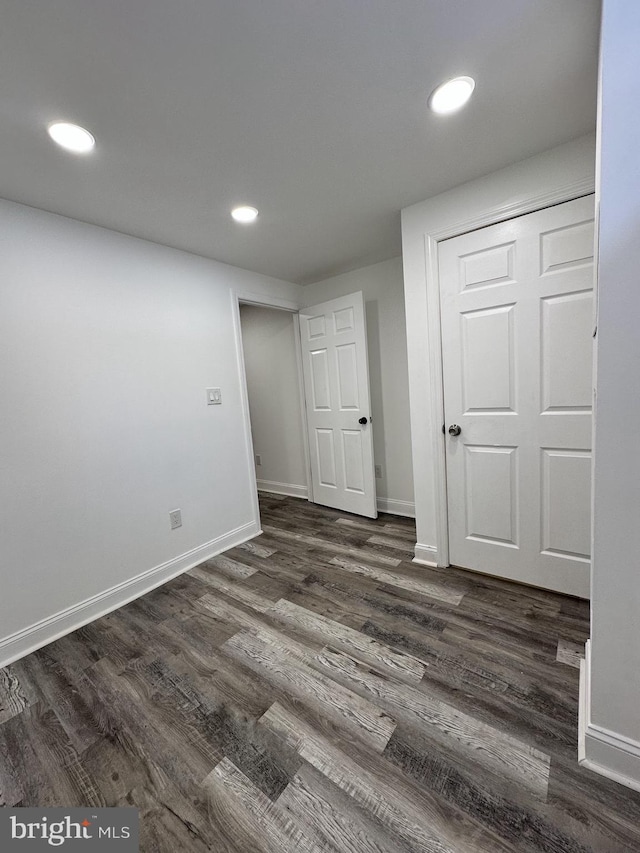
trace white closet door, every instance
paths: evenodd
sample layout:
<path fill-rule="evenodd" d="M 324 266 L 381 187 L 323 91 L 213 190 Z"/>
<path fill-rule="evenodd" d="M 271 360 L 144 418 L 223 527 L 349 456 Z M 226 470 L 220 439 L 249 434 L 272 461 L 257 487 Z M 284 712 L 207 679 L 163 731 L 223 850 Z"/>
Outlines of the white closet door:
<path fill-rule="evenodd" d="M 313 494 L 315 502 L 373 518 L 377 517 L 370 399 L 364 302 L 362 292 L 347 295 L 300 311 L 300 323 L 306 410 L 308 427 Z"/>
<path fill-rule="evenodd" d="M 589 597 L 590 532 L 594 203 L 592 195 L 444 241 L 439 247 L 450 555 L 452 564 L 582 597 Z"/>

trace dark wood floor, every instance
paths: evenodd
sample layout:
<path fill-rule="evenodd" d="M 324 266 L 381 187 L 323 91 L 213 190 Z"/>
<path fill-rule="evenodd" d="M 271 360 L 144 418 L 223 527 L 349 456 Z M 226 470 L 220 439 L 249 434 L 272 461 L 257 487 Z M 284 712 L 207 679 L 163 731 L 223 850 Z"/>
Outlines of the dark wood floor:
<path fill-rule="evenodd" d="M 579 601 L 459 571 L 426 569 L 410 563 L 414 532 L 411 521 L 383 515 L 376 523 L 294 499 L 262 496 L 263 536 L 208 562 L 146 596 L 0 671 L 0 804 L 30 806 L 136 806 L 141 810 L 142 851 L 208 851 L 242 853 L 363 853 L 543 851 L 549 853 L 640 851 L 640 795 L 578 767 L 576 759 L 578 661 L 588 630 L 588 605 Z"/>

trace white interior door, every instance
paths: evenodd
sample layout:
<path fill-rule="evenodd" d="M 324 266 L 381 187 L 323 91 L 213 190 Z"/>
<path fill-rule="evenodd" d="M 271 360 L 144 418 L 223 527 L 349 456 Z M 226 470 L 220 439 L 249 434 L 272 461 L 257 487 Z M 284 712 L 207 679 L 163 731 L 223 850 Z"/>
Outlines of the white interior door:
<path fill-rule="evenodd" d="M 444 241 L 439 246 L 450 558 L 452 564 L 583 597 L 589 597 L 590 534 L 594 201 L 592 195 Z"/>
<path fill-rule="evenodd" d="M 314 502 L 373 518 L 377 517 L 366 332 L 363 294 L 359 292 L 303 309 L 300 313 L 300 329 L 313 496 Z"/>

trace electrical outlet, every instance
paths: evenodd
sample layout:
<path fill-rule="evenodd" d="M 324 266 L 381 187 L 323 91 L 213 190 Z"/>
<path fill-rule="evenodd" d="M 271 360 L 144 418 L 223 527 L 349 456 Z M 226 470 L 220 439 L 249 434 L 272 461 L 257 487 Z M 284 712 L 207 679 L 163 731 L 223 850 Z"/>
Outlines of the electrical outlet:
<path fill-rule="evenodd" d="M 260 454 L 256 454 L 255 457 L 255 462 L 256 466 L 261 466 L 262 463 Z"/>
<path fill-rule="evenodd" d="M 206 388 L 207 402 L 208 405 L 222 405 L 221 388 Z"/>
<path fill-rule="evenodd" d="M 176 529 L 182 526 L 181 509 L 176 509 L 169 512 L 170 523 L 171 529 Z"/>
<path fill-rule="evenodd" d="M 383 477 L 382 470 L 382 466 L 380 465 L 375 465 L 375 478 L 379 479 Z"/>

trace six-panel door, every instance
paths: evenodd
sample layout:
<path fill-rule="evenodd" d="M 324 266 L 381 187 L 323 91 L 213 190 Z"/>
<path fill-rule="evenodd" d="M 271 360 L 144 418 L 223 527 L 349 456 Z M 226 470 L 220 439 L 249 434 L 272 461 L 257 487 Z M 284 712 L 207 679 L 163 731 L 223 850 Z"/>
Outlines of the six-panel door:
<path fill-rule="evenodd" d="M 313 498 L 315 502 L 370 517 L 377 517 L 375 486 L 364 302 L 363 293 L 359 292 L 304 309 L 300 313 L 300 323 L 306 410 L 309 442 Z"/>
<path fill-rule="evenodd" d="M 583 597 L 589 597 L 593 292 L 593 196 L 589 196 L 444 241 L 439 246 L 439 259 L 446 427 L 454 423 L 461 427 L 460 436 L 446 436 L 450 563 Z"/>

